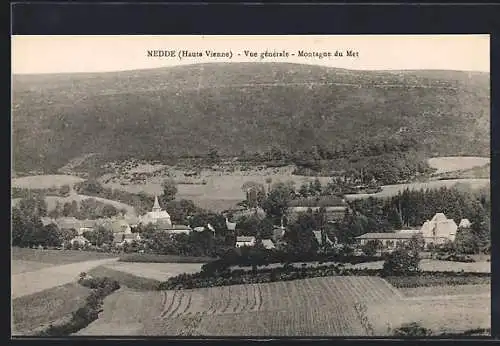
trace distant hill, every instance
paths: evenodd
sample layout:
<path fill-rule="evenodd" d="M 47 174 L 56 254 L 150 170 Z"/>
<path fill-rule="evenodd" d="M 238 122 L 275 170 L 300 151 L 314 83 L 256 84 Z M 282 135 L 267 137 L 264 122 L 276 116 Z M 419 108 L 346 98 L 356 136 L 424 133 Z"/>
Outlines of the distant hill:
<path fill-rule="evenodd" d="M 435 156 L 471 155 L 489 156 L 489 74 L 452 71 L 356 71 L 307 65 L 279 63 L 215 63 L 134 71 L 86 74 L 18 75 L 13 77 L 13 144 L 14 164 L 17 172 L 42 168 L 46 171 L 52 171 L 87 153 L 97 153 L 106 158 L 159 158 L 187 154 L 206 154 L 210 147 L 225 155 L 237 155 L 242 151 L 251 152 L 267 150 L 272 146 L 289 151 L 305 150 L 316 144 L 331 148 L 346 146 L 361 139 L 366 142 L 396 135 L 413 138 L 421 145 L 419 149 Z"/>

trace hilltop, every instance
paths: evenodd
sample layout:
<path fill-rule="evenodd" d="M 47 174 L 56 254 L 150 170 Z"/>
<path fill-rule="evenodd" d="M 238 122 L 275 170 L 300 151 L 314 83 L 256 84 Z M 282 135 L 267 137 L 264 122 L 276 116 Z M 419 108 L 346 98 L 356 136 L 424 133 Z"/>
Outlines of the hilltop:
<path fill-rule="evenodd" d="M 452 71 L 359 71 L 286 63 L 214 63 L 144 70 L 87 74 L 19 75 L 13 77 L 13 148 L 15 170 L 23 172 L 35 169 L 53 172 L 75 158 L 90 153 L 97 153 L 108 160 L 126 158 L 167 160 L 180 155 L 206 155 L 210 148 L 216 149 L 220 155 L 236 156 L 243 152 L 265 151 L 274 146 L 284 151 L 295 152 L 309 149 L 314 145 L 320 145 L 333 150 L 358 145 L 369 145 L 384 138 L 406 137 L 419 144 L 413 149 L 428 156 L 452 156 L 456 155 L 489 156 L 489 74 Z"/>

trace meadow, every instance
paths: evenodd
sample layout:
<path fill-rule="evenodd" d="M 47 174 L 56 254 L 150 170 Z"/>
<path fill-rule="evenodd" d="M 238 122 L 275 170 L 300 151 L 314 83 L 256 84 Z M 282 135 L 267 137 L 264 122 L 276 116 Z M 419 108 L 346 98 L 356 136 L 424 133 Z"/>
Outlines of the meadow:
<path fill-rule="evenodd" d="M 27 248 L 11 247 L 11 256 L 14 268 L 18 260 L 21 267 L 25 261 L 30 264 L 33 263 L 52 265 L 60 265 L 86 261 L 114 258 L 117 256 L 115 255 L 106 253 L 72 250 L 32 249 Z"/>
<path fill-rule="evenodd" d="M 431 311 L 431 321 L 437 322 L 430 327 L 437 332 L 454 332 L 489 327 L 489 298 L 488 294 L 468 295 L 469 301 L 462 296 L 438 301 L 439 313 L 433 312 L 433 301 L 422 292 L 415 297 L 409 298 L 379 277 L 345 276 L 286 281 L 263 284 L 249 284 L 188 290 L 144 292 L 121 289 L 105 299 L 103 312 L 99 319 L 76 335 L 104 335 L 239 336 L 354 336 L 387 335 L 387 324 L 392 328 L 398 327 L 399 315 L 406 315 L 406 319 L 420 319 L 425 311 Z M 383 306 L 388 306 L 401 313 L 391 317 Z M 417 312 L 410 313 L 410 308 L 417 308 Z M 450 314 L 444 312 L 444 308 L 450 309 Z M 380 309 L 380 315 L 374 315 Z M 406 320 L 401 316 L 401 323 Z"/>
<path fill-rule="evenodd" d="M 490 163 L 490 158 L 485 157 L 469 156 L 451 156 L 449 157 L 439 157 L 431 158 L 427 161 L 430 167 L 436 169 L 435 174 L 439 174 L 457 171 L 466 170 L 472 169 L 472 168 L 484 166 Z"/>
<path fill-rule="evenodd" d="M 467 272 L 491 273 L 491 263 L 486 261 L 475 262 L 469 263 L 449 261 L 436 260 L 428 259 L 421 259 L 419 266 L 422 271 L 458 272 L 462 271 Z M 383 261 L 379 261 L 375 262 L 361 263 L 353 265 L 346 265 L 346 267 L 358 268 L 359 269 L 365 268 L 368 269 L 382 269 L 383 265 Z"/>
<path fill-rule="evenodd" d="M 85 180 L 77 176 L 67 175 L 34 175 L 32 176 L 27 176 L 23 177 L 15 178 L 11 180 L 11 186 L 16 188 L 37 189 L 48 189 L 52 187 L 56 187 L 59 188 L 64 185 L 68 185 L 71 187 L 75 184 Z"/>
<path fill-rule="evenodd" d="M 90 289 L 82 286 L 75 282 L 41 291 L 37 293 L 13 299 L 12 302 L 12 331 L 13 335 L 30 335 L 48 325 L 66 318 L 70 317 L 71 313 L 75 311 L 84 304 L 85 299 L 90 293 Z"/>
<path fill-rule="evenodd" d="M 382 186 L 382 191 L 371 194 L 349 194 L 345 195 L 346 200 L 358 199 L 372 197 L 377 198 L 381 198 L 394 196 L 406 189 L 412 190 L 431 189 L 438 189 L 441 187 L 445 187 L 450 188 L 459 185 L 466 186 L 473 191 L 490 185 L 490 179 L 450 179 L 448 180 L 436 180 L 425 182 L 420 182 L 404 184 L 398 184 Z"/>
<path fill-rule="evenodd" d="M 195 273 L 200 271 L 203 263 L 142 263 L 120 262 L 115 262 L 104 265 L 107 268 L 131 274 L 140 277 L 148 278 L 161 281 L 164 281 L 171 277 L 184 273 Z"/>

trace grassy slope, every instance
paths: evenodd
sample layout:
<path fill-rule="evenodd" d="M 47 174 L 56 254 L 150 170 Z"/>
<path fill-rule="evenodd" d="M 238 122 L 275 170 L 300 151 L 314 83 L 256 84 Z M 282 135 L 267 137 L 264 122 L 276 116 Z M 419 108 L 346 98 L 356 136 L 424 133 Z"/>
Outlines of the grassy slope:
<path fill-rule="evenodd" d="M 59 168 L 73 158 L 89 152 L 104 153 L 107 157 L 132 156 L 139 158 L 156 154 L 206 153 L 209 147 L 216 147 L 221 154 L 239 154 L 242 149 L 249 151 L 267 149 L 272 145 L 294 150 L 307 148 L 318 143 L 329 147 L 352 142 L 352 138 L 363 138 L 368 141 L 393 135 L 402 127 L 408 128 L 406 135 L 411 136 L 438 155 L 487 155 L 489 148 L 489 74 L 448 71 L 427 71 L 385 72 L 354 71 L 296 64 L 254 64 L 236 63 L 196 65 L 138 71 L 96 74 L 27 76 L 15 76 L 13 83 L 13 134 L 14 162 L 17 170 L 28 170 L 34 167 Z"/>
<path fill-rule="evenodd" d="M 18 334 L 25 335 L 42 326 L 66 317 L 83 305 L 86 297 L 90 294 L 90 289 L 84 287 L 76 283 L 70 283 L 65 285 L 46 290 L 27 296 L 17 298 L 12 301 L 13 321 L 13 334 Z"/>
<path fill-rule="evenodd" d="M 11 256 L 12 260 L 36 261 L 42 263 L 47 263 L 57 265 L 61 265 L 85 261 L 90 261 L 117 257 L 113 254 L 93 252 L 70 250 L 43 250 L 13 247 L 11 249 Z M 78 273 L 74 274 L 78 276 Z"/>

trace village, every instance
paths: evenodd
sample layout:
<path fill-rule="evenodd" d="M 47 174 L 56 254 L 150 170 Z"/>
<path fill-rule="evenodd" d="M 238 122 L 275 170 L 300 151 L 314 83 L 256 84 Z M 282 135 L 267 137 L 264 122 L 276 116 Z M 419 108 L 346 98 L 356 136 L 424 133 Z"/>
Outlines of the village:
<path fill-rule="evenodd" d="M 350 209 L 344 198 L 302 198 L 294 199 L 289 202 L 285 213 L 278 218 L 279 224 L 272 224 L 272 230 L 263 237 L 261 232 L 247 232 L 240 221 L 249 217 L 256 223 L 266 218 L 266 213 L 256 201 L 263 189 L 250 187 L 247 192 L 247 207 L 225 211 L 218 216 L 224 219 L 224 224 L 219 223 L 218 228 L 225 226 L 223 230 L 215 228 L 210 222 L 193 227 L 173 220 L 167 210 L 163 209 L 156 195 L 150 211 L 137 217 L 128 215 L 124 212 L 112 217 L 104 218 L 80 220 L 73 216 L 53 218 L 46 216 L 41 217 L 42 226 L 52 225 L 63 232 L 67 232 L 74 236 L 55 248 L 62 249 L 93 250 L 120 252 L 135 252 L 143 253 L 148 250 L 147 241 L 141 235 L 145 229 L 149 228 L 173 238 L 179 235 L 189 236 L 193 233 L 209 232 L 215 238 L 218 233 L 228 234 L 233 241 L 234 248 L 249 247 L 261 247 L 267 250 L 286 250 L 287 228 L 284 224 L 284 219 L 290 224 L 302 216 L 323 214 L 324 222 L 331 225 L 341 222 Z M 407 229 L 395 229 L 387 231 L 367 232 L 353 237 L 353 241 L 348 242 L 354 253 L 359 255 L 374 251 L 379 254 L 388 253 L 406 245 L 413 239 L 418 239 L 422 251 L 453 244 L 459 228 L 463 231 L 471 228 L 471 222 L 466 218 L 462 218 L 457 222 L 438 211 L 421 225 Z M 348 244 L 340 242 L 338 237 L 326 231 L 327 227 L 317 224 L 311 233 L 317 245 L 316 251 L 328 249 L 341 249 Z M 43 249 L 43 244 L 32 246 Z M 187 220 L 196 216 L 188 215 Z"/>

